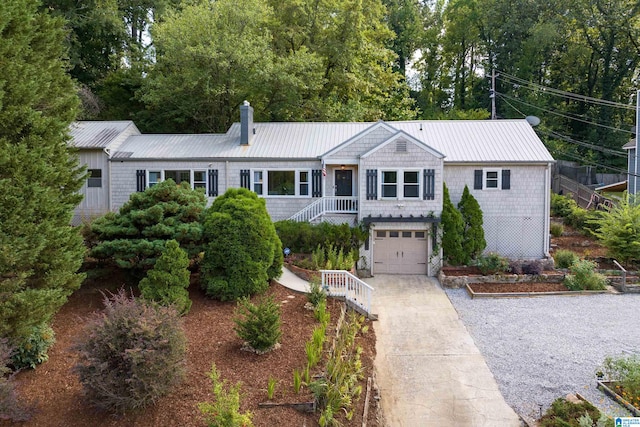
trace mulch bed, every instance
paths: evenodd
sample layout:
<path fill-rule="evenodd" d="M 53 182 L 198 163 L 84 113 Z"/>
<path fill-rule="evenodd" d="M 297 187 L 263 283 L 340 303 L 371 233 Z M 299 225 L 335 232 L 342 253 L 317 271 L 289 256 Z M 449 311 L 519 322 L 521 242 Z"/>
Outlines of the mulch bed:
<path fill-rule="evenodd" d="M 553 292 L 568 291 L 569 289 L 561 283 L 474 283 L 467 285 L 476 293 L 525 293 L 548 292 Z"/>
<path fill-rule="evenodd" d="M 101 279 L 90 281 L 72 296 L 55 317 L 53 323 L 57 341 L 49 353 L 51 359 L 36 369 L 21 372 L 16 377 L 19 395 L 27 402 L 36 404 L 36 411 L 31 421 L 19 425 L 32 426 L 205 426 L 204 421 L 196 406 L 199 402 L 212 401 L 211 383 L 207 375 L 214 361 L 222 378 L 232 383 L 242 382 L 241 411 L 252 411 L 255 426 L 310 426 L 317 425 L 318 414 L 305 414 L 287 407 L 259 408 L 258 403 L 267 401 L 266 388 L 270 377 L 278 379 L 274 402 L 301 402 L 314 400 L 306 387 L 297 395 L 293 389 L 293 370 L 306 366 L 305 342 L 309 340 L 316 323 L 312 311 L 305 309 L 306 297 L 274 282 L 268 291 L 281 305 L 283 335 L 281 339 L 281 348 L 264 355 L 258 355 L 241 350 L 242 343 L 233 330 L 234 303 L 223 303 L 206 298 L 194 280 L 189 291 L 193 303 L 190 313 L 184 317 L 184 325 L 188 341 L 187 358 L 187 375 L 185 381 L 169 395 L 162 398 L 154 406 L 120 417 L 116 417 L 96 411 L 83 400 L 81 384 L 71 370 L 77 360 L 76 352 L 71 347 L 83 331 L 83 318 L 103 307 L 101 291 L 108 281 L 113 291 L 123 284 L 119 277 L 109 273 Z M 375 356 L 375 337 L 372 326 L 366 321 L 369 326 L 367 333 L 357 339 L 359 345 L 363 347 L 362 360 L 365 371 L 365 379 L 361 384 L 366 391 L 366 377 L 373 375 L 373 360 Z M 334 299 L 328 299 L 332 325 L 329 329 L 333 333 L 342 303 Z M 364 404 L 364 392 L 356 406 L 355 415 L 351 425 L 361 424 Z M 377 426 L 377 410 L 370 407 L 368 425 Z M 312 375 L 320 372 L 316 367 Z"/>

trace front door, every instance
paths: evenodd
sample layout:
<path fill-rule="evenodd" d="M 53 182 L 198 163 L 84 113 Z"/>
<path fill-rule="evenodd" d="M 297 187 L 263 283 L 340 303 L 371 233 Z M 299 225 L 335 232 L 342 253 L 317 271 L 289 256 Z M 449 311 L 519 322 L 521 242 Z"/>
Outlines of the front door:
<path fill-rule="evenodd" d="M 344 170 L 340 169 L 335 171 L 335 196 L 353 196 L 352 181 L 353 170 Z"/>

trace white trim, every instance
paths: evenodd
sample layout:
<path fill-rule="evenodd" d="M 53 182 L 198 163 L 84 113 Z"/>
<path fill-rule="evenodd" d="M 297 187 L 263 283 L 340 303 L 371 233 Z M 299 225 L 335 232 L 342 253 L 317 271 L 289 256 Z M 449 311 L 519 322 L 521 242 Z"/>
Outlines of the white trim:
<path fill-rule="evenodd" d="M 256 193 L 259 196 L 265 198 L 312 198 L 312 168 L 252 168 L 250 171 L 249 182 L 250 190 L 255 192 L 254 185 L 255 184 L 254 179 L 255 172 L 262 172 L 262 194 Z M 289 172 L 294 172 L 294 194 L 290 195 L 269 195 L 268 192 L 269 172 L 278 172 L 276 171 Z M 308 188 L 307 195 L 300 195 L 300 172 L 307 172 L 307 182 Z"/>
<path fill-rule="evenodd" d="M 432 155 L 436 157 L 442 159 L 446 156 L 423 142 L 413 137 L 407 133 L 401 130 L 400 130 L 386 140 L 382 142 L 375 147 L 360 156 L 361 158 L 365 158 L 373 154 L 379 150 L 383 148 L 389 144 L 396 141 L 401 138 L 405 139 L 408 142 L 410 142 Z"/>
<path fill-rule="evenodd" d="M 482 190 L 487 190 L 491 191 L 496 190 L 502 190 L 502 168 L 483 168 L 482 171 L 483 172 L 482 177 Z M 496 187 L 487 187 L 487 174 L 492 172 L 497 172 L 497 177 L 495 178 L 496 182 Z"/>
<path fill-rule="evenodd" d="M 398 132 L 398 130 L 384 121 L 379 121 L 374 124 L 331 149 L 320 156 L 323 159 L 331 155 L 354 142 L 360 139 L 370 133 L 381 128 L 382 128 L 388 131 L 392 134 Z"/>
<path fill-rule="evenodd" d="M 423 185 L 423 181 L 421 178 L 422 169 L 418 168 L 382 168 L 378 170 L 378 200 L 407 200 L 411 201 L 416 200 L 422 200 Z M 383 180 L 384 172 L 397 172 L 396 193 L 396 197 L 384 197 L 382 189 L 384 184 Z M 418 192 L 416 197 L 406 197 L 404 193 L 404 176 L 405 172 L 413 172 L 417 173 L 417 183 L 411 183 L 408 185 L 418 185 Z"/>
<path fill-rule="evenodd" d="M 155 168 L 145 170 L 145 188 L 151 188 L 150 174 L 159 172 L 160 176 L 159 180 L 153 182 L 154 185 L 166 180 L 165 173 L 166 171 L 189 172 L 189 183 L 191 188 L 195 190 L 194 183 L 194 172 L 204 172 L 204 184 L 205 195 L 208 195 L 209 189 L 209 185 L 207 173 L 208 173 L 208 168 Z M 198 181 L 198 183 L 202 183 L 203 181 Z M 202 186 L 197 188 L 203 188 Z"/>

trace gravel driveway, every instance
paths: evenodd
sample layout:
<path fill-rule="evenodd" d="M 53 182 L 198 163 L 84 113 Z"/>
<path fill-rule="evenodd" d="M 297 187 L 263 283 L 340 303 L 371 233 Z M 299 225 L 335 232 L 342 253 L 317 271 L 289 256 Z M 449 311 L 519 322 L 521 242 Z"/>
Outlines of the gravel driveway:
<path fill-rule="evenodd" d="M 606 356 L 616 356 L 640 353 L 640 295 L 624 294 L 607 294 L 584 296 L 548 296 L 531 298 L 487 299 L 471 299 L 465 289 L 446 289 L 447 294 L 483 355 L 496 380 L 505 399 L 518 413 L 535 418 L 539 417 L 540 405 L 545 412 L 552 401 L 569 393 L 580 393 L 611 416 L 630 416 L 596 388 L 595 373 Z"/>

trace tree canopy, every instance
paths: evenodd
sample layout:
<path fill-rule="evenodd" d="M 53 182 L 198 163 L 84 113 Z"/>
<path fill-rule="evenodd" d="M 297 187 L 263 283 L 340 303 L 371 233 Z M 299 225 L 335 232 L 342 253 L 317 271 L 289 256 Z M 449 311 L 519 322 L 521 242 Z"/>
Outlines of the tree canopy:
<path fill-rule="evenodd" d="M 70 224 L 73 210 L 82 198 L 76 193 L 81 187 L 84 175 L 78 164 L 77 156 L 68 147 L 68 129 L 77 112 L 78 101 L 71 78 L 66 72 L 63 21 L 39 10 L 37 0 L 12 0 L 0 3 L 0 116 L 0 337 L 8 337 L 14 342 L 26 337 L 34 327 L 48 322 L 70 294 L 80 286 L 83 276 L 77 272 L 83 260 L 85 249 L 80 235 Z"/>

